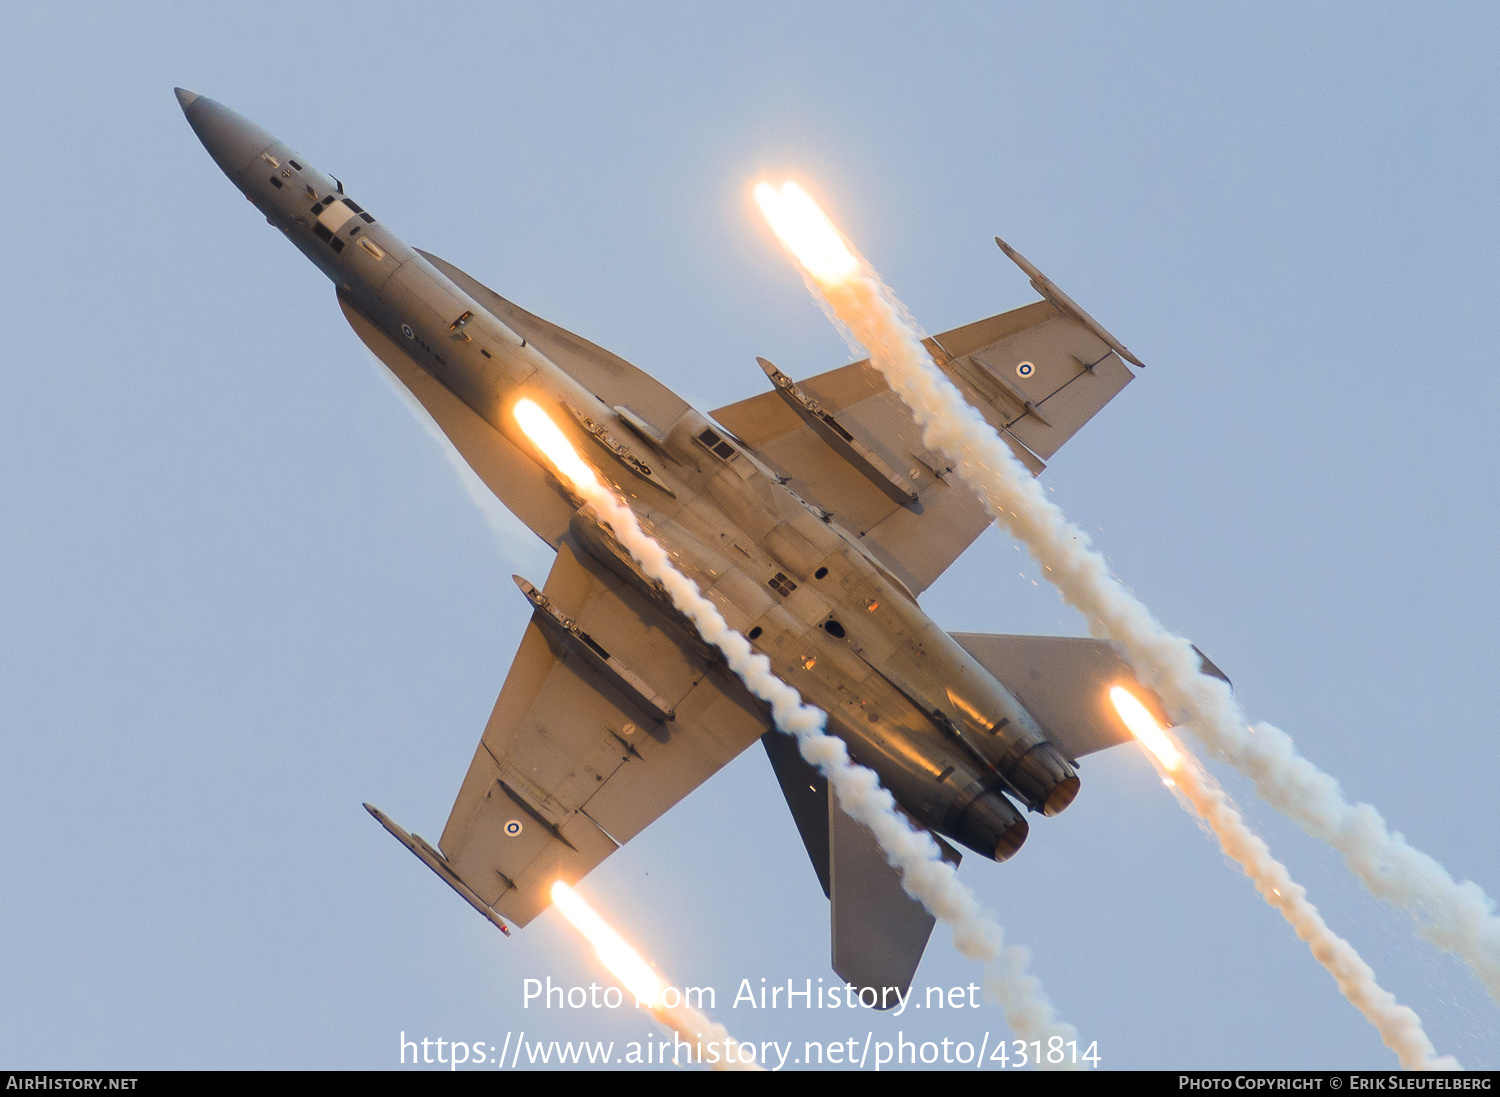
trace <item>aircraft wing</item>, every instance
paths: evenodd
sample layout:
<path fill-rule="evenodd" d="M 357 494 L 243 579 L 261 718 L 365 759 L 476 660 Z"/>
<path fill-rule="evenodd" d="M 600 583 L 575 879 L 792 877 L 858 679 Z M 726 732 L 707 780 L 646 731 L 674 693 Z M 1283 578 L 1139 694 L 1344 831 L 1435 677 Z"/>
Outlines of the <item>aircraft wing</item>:
<path fill-rule="evenodd" d="M 1085 638 L 952 633 L 954 639 L 1017 697 L 1067 758 L 1075 762 L 1084 756 L 1133 740 L 1108 699 L 1111 686 L 1126 686 L 1165 727 L 1171 724 L 1155 694 L 1137 681 L 1120 648 L 1111 642 Z"/>
<path fill-rule="evenodd" d="M 928 587 L 990 523 L 981 503 L 952 472 L 951 461 L 925 447 L 909 411 L 866 359 L 795 383 L 763 361 L 774 390 L 713 411 L 712 416 L 789 480 L 795 491 L 831 512 L 917 594 Z M 936 363 L 1035 475 L 1047 460 L 1135 376 L 1121 355 L 1135 362 L 1129 351 L 1019 256 L 1014 256 L 1046 299 L 924 340 Z"/>
<path fill-rule="evenodd" d="M 526 590 L 535 610 L 438 844 L 450 868 L 490 909 L 523 926 L 549 905 L 554 880 L 577 881 L 766 732 L 767 714 L 717 662 L 707 659 L 656 610 L 564 537 L 543 591 Z"/>

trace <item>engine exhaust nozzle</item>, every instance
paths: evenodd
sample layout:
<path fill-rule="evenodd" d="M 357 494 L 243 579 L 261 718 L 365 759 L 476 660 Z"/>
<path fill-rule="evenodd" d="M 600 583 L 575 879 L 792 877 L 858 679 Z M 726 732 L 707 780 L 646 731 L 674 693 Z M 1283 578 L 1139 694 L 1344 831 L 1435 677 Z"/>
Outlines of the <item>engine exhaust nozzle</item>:
<path fill-rule="evenodd" d="M 989 789 L 977 797 L 965 808 L 951 832 L 953 838 L 975 852 L 999 862 L 1007 860 L 1021 848 L 1029 832 L 1029 826 L 1024 818 L 1003 794 Z"/>

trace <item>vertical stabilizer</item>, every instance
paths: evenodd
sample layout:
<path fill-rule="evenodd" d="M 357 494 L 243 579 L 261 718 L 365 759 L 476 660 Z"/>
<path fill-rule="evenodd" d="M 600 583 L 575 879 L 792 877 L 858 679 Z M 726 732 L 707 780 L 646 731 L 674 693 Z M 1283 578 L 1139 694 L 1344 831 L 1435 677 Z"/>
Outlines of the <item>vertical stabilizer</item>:
<path fill-rule="evenodd" d="M 794 738 L 772 731 L 761 738 L 825 894 L 831 899 L 831 942 L 833 971 L 864 994 L 864 1000 L 880 1009 L 893 1008 L 908 991 L 935 924 L 934 918 L 902 889 L 899 871 L 889 864 L 870 830 L 846 814 L 828 793 L 826 779 L 800 755 Z M 962 856 L 942 838 L 934 835 L 947 861 L 957 867 Z"/>

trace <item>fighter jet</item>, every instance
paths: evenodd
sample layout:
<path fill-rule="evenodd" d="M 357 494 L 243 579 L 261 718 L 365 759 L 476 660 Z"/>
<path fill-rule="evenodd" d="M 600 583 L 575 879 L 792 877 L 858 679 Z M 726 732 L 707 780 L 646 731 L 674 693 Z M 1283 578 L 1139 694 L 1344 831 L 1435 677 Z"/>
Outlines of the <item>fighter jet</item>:
<path fill-rule="evenodd" d="M 531 618 L 436 848 L 369 808 L 379 821 L 493 924 L 525 926 L 548 906 L 553 881 L 576 882 L 758 739 L 764 746 L 831 908 L 832 969 L 854 987 L 907 989 L 932 931 L 933 918 L 904 892 L 869 831 L 840 810 L 825 781 L 743 685 L 554 469 L 513 415 L 520 400 L 537 404 L 726 617 L 808 702 L 821 708 L 855 760 L 873 769 L 915 825 L 928 829 L 954 865 L 962 847 L 999 862 L 1018 852 L 1029 832 L 1025 812 L 1054 817 L 1079 794 L 1078 759 L 1131 738 L 1106 698 L 1117 683 L 1148 699 L 1113 646 L 1089 639 L 948 633 L 925 614 L 918 598 L 991 522 L 945 457 L 926 448 L 909 412 L 866 360 L 796 382 L 763 359 L 769 391 L 703 415 L 631 363 L 509 301 L 444 259 L 412 248 L 299 153 L 221 103 L 177 88 L 185 118 L 230 182 L 334 284 L 340 310 L 363 342 L 416 397 L 495 496 L 557 553 L 541 587 L 515 577 Z M 1034 472 L 1132 379 L 1139 360 L 1032 265 L 1002 243 L 1044 299 L 928 339 L 933 359 Z"/>

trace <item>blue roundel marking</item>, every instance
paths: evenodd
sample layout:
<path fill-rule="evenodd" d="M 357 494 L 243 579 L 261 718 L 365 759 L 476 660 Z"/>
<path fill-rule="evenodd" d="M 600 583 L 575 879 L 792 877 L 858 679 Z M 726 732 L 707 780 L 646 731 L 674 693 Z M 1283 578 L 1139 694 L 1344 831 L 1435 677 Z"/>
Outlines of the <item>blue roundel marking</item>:
<path fill-rule="evenodd" d="M 401 329 L 404 336 L 409 339 L 414 339 L 414 332 L 411 326 L 404 322 Z"/>
<path fill-rule="evenodd" d="M 1019 377 L 1026 378 L 1032 376 L 1035 370 L 1034 364 L 1028 361 L 1023 361 L 1017 365 L 1016 370 Z"/>
<path fill-rule="evenodd" d="M 504 827 L 505 835 L 513 837 L 518 835 L 522 832 L 523 827 L 521 822 L 513 819 L 508 821 Z"/>

